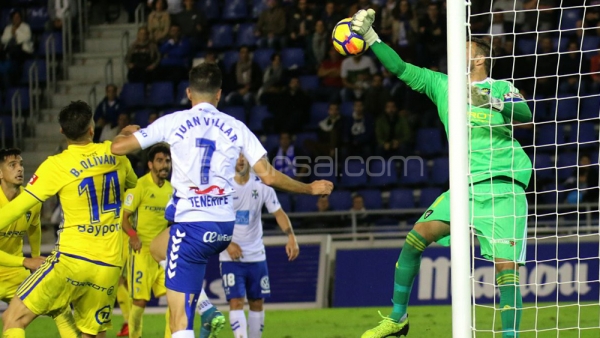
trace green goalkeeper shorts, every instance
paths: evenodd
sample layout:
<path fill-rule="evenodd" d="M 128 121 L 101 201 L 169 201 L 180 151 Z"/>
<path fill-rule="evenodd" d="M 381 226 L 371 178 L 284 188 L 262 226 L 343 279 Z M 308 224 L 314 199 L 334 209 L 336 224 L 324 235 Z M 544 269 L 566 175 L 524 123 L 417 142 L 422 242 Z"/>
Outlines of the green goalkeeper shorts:
<path fill-rule="evenodd" d="M 512 261 L 523 264 L 526 258 L 526 250 L 527 218 L 528 207 L 525 193 L 522 187 L 508 182 L 480 182 L 469 187 L 469 198 L 471 223 L 479 240 L 481 255 L 488 260 L 492 260 L 496 258 Z M 419 219 L 417 223 L 437 220 L 450 223 L 450 190 L 441 194 Z M 450 236 L 448 235 L 437 241 L 441 245 L 450 246 Z"/>

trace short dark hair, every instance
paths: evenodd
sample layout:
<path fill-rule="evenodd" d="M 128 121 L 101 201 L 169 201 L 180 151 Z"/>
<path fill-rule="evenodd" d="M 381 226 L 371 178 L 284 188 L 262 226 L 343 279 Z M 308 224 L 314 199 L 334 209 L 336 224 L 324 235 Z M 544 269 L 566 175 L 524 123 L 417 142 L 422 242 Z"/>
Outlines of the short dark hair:
<path fill-rule="evenodd" d="M 148 161 L 153 162 L 157 154 L 161 153 L 166 155 L 170 157 L 171 156 L 170 152 L 170 148 L 165 144 L 160 143 L 151 147 L 148 154 Z"/>
<path fill-rule="evenodd" d="M 113 87 L 117 92 L 118 88 L 116 84 L 110 83 L 109 85 L 108 83 L 105 87 L 105 90 L 108 90 L 108 88 Z"/>
<path fill-rule="evenodd" d="M 21 155 L 22 151 L 20 149 L 16 148 L 3 148 L 5 149 L 0 149 L 0 164 L 4 163 L 7 159 L 7 158 Z"/>
<path fill-rule="evenodd" d="M 489 42 L 481 38 L 471 37 L 470 41 L 476 45 L 478 49 L 478 53 L 485 56 L 484 67 L 488 76 L 491 70 L 492 64 L 492 58 L 495 56 L 492 48 Z"/>
<path fill-rule="evenodd" d="M 217 64 L 204 62 L 199 65 L 192 68 L 189 73 L 189 88 L 193 91 L 199 93 L 206 93 L 213 94 L 219 91 L 222 85 L 222 73 Z"/>
<path fill-rule="evenodd" d="M 79 100 L 80 101 L 73 101 L 59 112 L 59 123 L 62 129 L 63 134 L 70 140 L 77 140 L 86 134 L 87 132 L 93 117 L 92 109 L 87 103 Z"/>
<path fill-rule="evenodd" d="M 163 11 L 166 11 L 168 8 L 168 4 L 167 0 L 154 0 L 151 7 L 153 9 L 151 10 L 156 10 L 156 4 L 160 1 L 164 2 L 163 3 Z"/>

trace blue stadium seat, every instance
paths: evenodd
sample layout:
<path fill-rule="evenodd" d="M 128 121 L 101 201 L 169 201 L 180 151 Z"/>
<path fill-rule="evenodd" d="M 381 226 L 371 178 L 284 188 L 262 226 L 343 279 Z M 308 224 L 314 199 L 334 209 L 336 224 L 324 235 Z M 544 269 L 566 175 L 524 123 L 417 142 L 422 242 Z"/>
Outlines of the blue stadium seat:
<path fill-rule="evenodd" d="M 281 207 L 286 213 L 292 212 L 292 200 L 290 194 L 282 192 L 277 191 L 276 194 Z"/>
<path fill-rule="evenodd" d="M 316 207 L 318 196 L 306 195 L 295 195 L 295 204 L 294 211 L 297 212 L 316 212 L 317 210 L 317 205 Z"/>
<path fill-rule="evenodd" d="M 175 97 L 175 105 L 189 107 L 191 104 L 187 96 L 187 94 L 186 89 L 187 89 L 189 85 L 189 81 L 185 80 L 180 82 L 177 87 L 177 91 Z"/>
<path fill-rule="evenodd" d="M 291 69 L 296 69 L 303 68 L 305 64 L 305 56 L 303 48 L 286 48 L 281 51 L 282 64 L 284 68 Z"/>
<path fill-rule="evenodd" d="M 238 47 L 245 46 L 255 46 L 257 41 L 255 34 L 255 24 L 251 24 L 245 23 L 247 24 L 240 24 L 237 33 L 236 40 L 236 44 Z"/>
<path fill-rule="evenodd" d="M 33 32 L 40 32 L 44 30 L 46 24 L 49 20 L 49 16 L 48 14 L 47 7 L 37 7 L 35 8 L 31 8 L 27 9 L 26 16 L 27 20 L 26 20 L 30 27 Z"/>
<path fill-rule="evenodd" d="M 417 130 L 416 141 L 416 150 L 420 155 L 425 156 L 435 155 L 443 153 L 444 149 L 443 142 L 442 144 L 441 130 L 437 128 L 425 128 Z"/>
<path fill-rule="evenodd" d="M 13 9 L 5 9 L 0 11 L 0 27 L 5 27 L 11 23 L 10 16 L 11 10 Z"/>
<path fill-rule="evenodd" d="M 246 112 L 244 107 L 236 106 L 227 106 L 222 109 L 222 112 L 227 114 L 244 123 L 246 123 Z"/>
<path fill-rule="evenodd" d="M 3 128 L 5 132 L 5 136 L 7 140 L 13 137 L 12 119 L 12 115 L 1 115 L 0 118 L 0 129 Z"/>
<path fill-rule="evenodd" d="M 338 176 L 335 171 L 336 169 L 334 163 L 330 161 L 324 160 L 315 160 L 311 177 L 311 180 L 327 180 L 332 182 L 336 184 L 338 180 Z"/>
<path fill-rule="evenodd" d="M 313 103 L 311 107 L 310 116 L 308 127 L 313 129 L 318 127 L 318 123 L 324 119 L 327 118 L 328 114 L 329 107 L 329 103 Z"/>
<path fill-rule="evenodd" d="M 252 13 L 251 12 L 252 16 L 253 19 L 257 19 L 263 11 L 267 9 L 267 0 L 253 0 Z"/>
<path fill-rule="evenodd" d="M 47 77 L 46 68 L 46 62 L 43 60 L 26 60 L 23 66 L 21 80 L 20 82 L 23 84 L 29 83 L 29 71 L 33 64 L 37 64 L 37 73 L 39 82 L 43 83 L 46 82 Z M 35 69 L 34 72 L 35 74 Z"/>
<path fill-rule="evenodd" d="M 148 126 L 148 122 L 149 116 L 153 111 L 154 110 L 146 109 L 141 109 L 143 110 L 138 110 L 134 112 L 133 120 L 133 124 L 138 125 L 143 128 L 147 127 Z"/>
<path fill-rule="evenodd" d="M 580 112 L 579 119 L 598 119 L 600 116 L 600 95 L 595 95 L 593 96 L 585 97 L 581 99 Z"/>
<path fill-rule="evenodd" d="M 582 12 L 580 8 L 571 8 L 567 9 L 562 9 L 562 14 L 560 17 L 560 31 L 567 30 L 574 30 L 570 32 L 574 35 L 578 20 L 583 20 Z M 568 31 L 564 33 L 569 33 Z"/>
<path fill-rule="evenodd" d="M 223 24 L 217 24 L 212 26 L 211 32 L 211 36 L 210 38 L 212 42 L 212 47 L 219 49 L 228 48 L 233 46 L 233 31 L 231 25 Z"/>
<path fill-rule="evenodd" d="M 593 151 L 590 157 L 591 163 L 591 164 L 595 164 L 595 165 L 599 164 L 599 155 L 600 155 L 598 151 L 594 151 L 594 153 Z"/>
<path fill-rule="evenodd" d="M 296 134 L 294 143 L 295 147 L 296 147 L 303 149 L 306 153 L 305 145 L 304 145 L 306 140 L 317 140 L 317 134 L 314 132 L 304 132 Z"/>
<path fill-rule="evenodd" d="M 262 49 L 258 49 L 253 52 L 253 61 L 257 63 L 263 71 L 270 65 L 272 56 L 275 52 L 273 49 L 269 48 L 264 48 Z"/>
<path fill-rule="evenodd" d="M 578 164 L 578 154 L 575 152 L 558 152 L 558 158 L 556 162 L 557 176 L 559 180 L 565 180 L 570 177 L 576 175 L 576 167 Z"/>
<path fill-rule="evenodd" d="M 199 0 L 196 4 L 196 8 L 201 9 L 204 14 L 208 20 L 214 20 L 219 19 L 220 15 L 219 14 L 219 9 L 218 0 Z"/>
<path fill-rule="evenodd" d="M 433 166 L 431 170 L 430 180 L 433 184 L 437 185 L 441 185 L 445 186 L 449 181 L 449 160 L 446 156 L 441 158 L 438 158 L 434 160 Z"/>
<path fill-rule="evenodd" d="M 166 106 L 173 105 L 175 99 L 174 96 L 174 88 L 172 82 L 154 82 L 151 86 L 148 95 L 148 105 L 155 107 L 161 107 Z"/>
<path fill-rule="evenodd" d="M 538 180 L 548 180 L 554 177 L 555 173 L 555 169 L 549 154 L 537 153 L 533 159 L 533 163 L 534 173 L 533 181 Z"/>
<path fill-rule="evenodd" d="M 4 102 L 5 104 L 5 111 L 12 111 L 12 99 L 14 95 L 18 92 L 20 96 L 20 99 L 16 98 L 15 101 L 16 105 L 20 101 L 21 105 L 21 109 L 24 111 L 29 110 L 30 106 L 29 93 L 29 87 L 14 87 L 8 89 L 5 94 L 5 98 Z"/>
<path fill-rule="evenodd" d="M 246 18 L 247 14 L 247 8 L 245 0 L 226 0 L 223 9 L 222 15 L 222 19 L 229 20 L 237 20 L 241 19 Z"/>
<path fill-rule="evenodd" d="M 341 173 L 341 178 L 340 185 L 344 187 L 354 188 L 367 185 L 367 178 L 366 167 L 364 162 L 360 160 L 350 160 L 346 161 Z"/>
<path fill-rule="evenodd" d="M 352 205 L 352 197 L 350 191 L 344 190 L 334 190 L 329 197 L 329 201 L 331 209 L 335 211 L 346 211 L 350 209 Z"/>
<path fill-rule="evenodd" d="M 49 33 L 47 32 L 41 35 L 39 46 L 37 53 L 40 56 L 45 57 L 46 53 L 46 42 L 51 36 L 55 39 L 53 44 L 55 48 L 56 55 L 58 56 L 62 55 L 63 51 L 63 47 L 62 34 L 59 32 L 53 32 Z M 51 45 L 53 42 L 48 43 Z"/>
<path fill-rule="evenodd" d="M 428 182 L 428 170 L 427 165 L 424 160 L 417 161 L 416 159 L 412 159 L 404 162 L 404 167 L 402 170 L 400 177 L 400 182 L 405 185 L 416 185 L 423 184 Z"/>
<path fill-rule="evenodd" d="M 538 203 L 543 204 L 555 204 L 553 205 L 559 204 L 563 202 L 564 192 L 563 193 L 564 188 L 561 184 L 557 185 L 554 183 L 550 183 L 544 186 L 541 190 L 536 192 L 536 196 L 538 199 Z M 543 213 L 549 213 L 552 211 L 546 210 L 540 212 Z"/>
<path fill-rule="evenodd" d="M 389 203 L 389 209 L 410 209 L 415 208 L 415 202 L 414 198 L 413 191 L 409 189 L 394 189 L 390 191 Z"/>
<path fill-rule="evenodd" d="M 280 136 L 277 134 L 267 134 L 263 143 L 264 148 L 268 151 L 270 151 L 272 149 L 279 147 L 279 140 Z"/>
<path fill-rule="evenodd" d="M 120 95 L 120 100 L 124 103 L 126 107 L 131 108 L 145 105 L 146 102 L 144 84 L 142 83 L 125 83 L 122 88 Z"/>
<path fill-rule="evenodd" d="M 314 91 L 319 89 L 320 83 L 319 77 L 315 75 L 304 75 L 299 77 L 301 88 L 307 91 Z"/>
<path fill-rule="evenodd" d="M 235 50 L 232 50 L 225 52 L 222 60 L 225 67 L 225 71 L 230 72 L 234 64 L 238 61 L 239 56 L 239 52 Z"/>
<path fill-rule="evenodd" d="M 264 128 L 263 124 L 264 120 L 273 117 L 266 106 L 253 106 L 249 119 L 248 126 L 253 132 L 263 132 Z"/>
<path fill-rule="evenodd" d="M 555 121 L 563 121 L 567 120 L 576 119 L 578 114 L 579 101 L 576 96 L 567 95 L 559 95 L 556 100 L 550 101 L 550 111 L 551 115 L 555 116 Z"/>
<path fill-rule="evenodd" d="M 550 123 L 548 124 L 543 124 L 536 127 L 536 131 L 537 137 L 536 136 L 535 146 L 539 147 L 548 146 L 554 147 L 565 143 L 565 137 L 564 128 L 563 124 L 558 124 Z M 548 150 L 543 148 L 539 150 Z"/>
<path fill-rule="evenodd" d="M 535 54 L 537 44 L 536 40 L 527 38 L 518 38 L 517 41 L 517 49 L 521 52 L 518 54 L 523 55 L 528 55 Z"/>
<path fill-rule="evenodd" d="M 419 200 L 418 206 L 422 208 L 426 208 L 430 206 L 442 193 L 442 189 L 438 188 L 424 188 L 422 189 L 421 190 L 421 194 Z"/>
<path fill-rule="evenodd" d="M 589 60 L 590 58 L 598 53 L 598 49 L 600 44 L 600 37 L 598 36 L 586 35 L 585 36 L 582 41 L 581 48 L 583 55 L 586 60 Z"/>
<path fill-rule="evenodd" d="M 582 122 L 578 123 L 574 123 L 571 128 L 570 137 L 570 142 L 577 142 L 577 146 L 581 148 L 589 148 L 598 146 L 598 131 L 596 131 L 595 126 L 593 122 Z"/>
<path fill-rule="evenodd" d="M 395 162 L 392 161 L 374 160 L 369 162 L 369 172 L 368 170 L 369 185 L 377 187 L 392 186 L 398 184 L 398 176 L 396 168 Z"/>
<path fill-rule="evenodd" d="M 523 146 L 529 146 L 533 144 L 533 128 L 513 128 L 513 137 Z"/>
<path fill-rule="evenodd" d="M 364 189 L 366 190 L 361 190 L 356 193 L 363 197 L 364 204 L 366 210 L 372 210 L 383 209 L 383 206 L 381 194 L 381 190 L 375 189 Z"/>
<path fill-rule="evenodd" d="M 560 52 L 566 52 L 568 47 L 569 39 L 567 36 L 562 36 L 564 37 L 558 37 L 552 38 L 553 42 L 553 47 L 556 51 L 557 48 Z"/>
<path fill-rule="evenodd" d="M 343 102 L 340 106 L 340 112 L 342 116 L 345 116 L 349 118 L 353 116 L 352 115 L 354 108 L 354 102 Z"/>
<path fill-rule="evenodd" d="M 534 121 L 539 122 L 555 120 L 554 119 L 555 110 L 550 111 L 550 99 L 545 99 L 539 96 L 538 96 L 533 100 L 528 101 L 528 105 L 529 105 L 532 112 Z"/>

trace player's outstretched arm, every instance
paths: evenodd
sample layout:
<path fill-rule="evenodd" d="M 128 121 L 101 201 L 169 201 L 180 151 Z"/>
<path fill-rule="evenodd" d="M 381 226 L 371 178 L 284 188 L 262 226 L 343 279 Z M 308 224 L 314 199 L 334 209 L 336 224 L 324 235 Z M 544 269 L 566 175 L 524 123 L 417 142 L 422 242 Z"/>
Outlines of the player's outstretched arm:
<path fill-rule="evenodd" d="M 293 261 L 298 257 L 299 253 L 299 248 L 295 234 L 290 220 L 288 216 L 282 208 L 280 208 L 273 213 L 274 216 L 278 225 L 281 229 L 288 237 L 288 241 L 286 245 L 286 252 L 288 256 L 289 261 Z"/>
<path fill-rule="evenodd" d="M 314 181 L 310 184 L 306 184 L 295 180 L 286 175 L 283 174 L 277 170 L 267 161 L 266 157 L 263 157 L 254 164 L 253 168 L 258 177 L 267 185 L 277 189 L 294 193 L 297 193 L 313 195 L 329 195 L 333 189 L 333 183 L 329 181 L 323 180 Z"/>
<path fill-rule="evenodd" d="M 142 149 L 138 139 L 132 134 L 140 129 L 140 127 L 136 125 L 129 125 L 121 130 L 120 134 L 116 136 L 111 145 L 111 152 L 116 155 L 126 155 L 133 152 Z"/>
<path fill-rule="evenodd" d="M 34 206 L 41 201 L 26 191 L 20 194 L 13 200 L 7 205 L 0 209 L 0 230 L 1 230 L 9 226 Z"/>

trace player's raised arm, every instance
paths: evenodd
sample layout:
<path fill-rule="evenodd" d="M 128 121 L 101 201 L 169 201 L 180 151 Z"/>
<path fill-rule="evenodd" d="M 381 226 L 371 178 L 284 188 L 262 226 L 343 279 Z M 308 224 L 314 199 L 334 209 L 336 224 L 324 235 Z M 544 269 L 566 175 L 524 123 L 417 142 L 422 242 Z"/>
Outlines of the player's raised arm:
<path fill-rule="evenodd" d="M 142 147 L 140 143 L 137 138 L 132 134 L 141 129 L 136 125 L 129 125 L 122 129 L 120 133 L 115 137 L 111 145 L 111 153 L 118 155 L 125 155 L 141 149 Z"/>
<path fill-rule="evenodd" d="M 476 86 L 469 85 L 470 95 L 470 103 L 474 106 L 491 109 L 499 112 L 506 117 L 513 121 L 524 123 L 531 122 L 532 120 L 532 113 L 524 98 L 512 84 L 502 81 L 499 86 L 507 88 L 498 88 L 493 87 L 493 92 L 499 91 L 503 96 L 502 98 L 498 98 L 483 92 Z"/>
<path fill-rule="evenodd" d="M 329 195 L 333 189 L 333 183 L 326 180 L 320 180 L 314 181 L 309 184 L 306 184 L 293 179 L 277 170 L 267 161 L 266 157 L 263 157 L 252 167 L 257 175 L 266 184 L 277 189 L 294 193 L 297 193 L 313 195 Z"/>
<path fill-rule="evenodd" d="M 9 226 L 34 206 L 41 201 L 26 191 L 20 194 L 6 206 L 0 209 L 0 230 L 1 230 Z"/>

